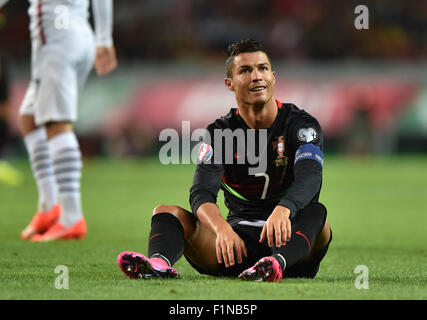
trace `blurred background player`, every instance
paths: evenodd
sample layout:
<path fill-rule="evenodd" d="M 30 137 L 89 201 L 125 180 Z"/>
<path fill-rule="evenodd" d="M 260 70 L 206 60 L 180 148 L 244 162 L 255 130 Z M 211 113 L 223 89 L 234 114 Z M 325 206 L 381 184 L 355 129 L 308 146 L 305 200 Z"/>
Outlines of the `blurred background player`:
<path fill-rule="evenodd" d="M 0 53 L 0 182 L 2 182 L 12 186 L 17 186 L 21 183 L 22 179 L 21 173 L 8 162 L 5 159 L 6 155 L 11 139 L 9 124 L 9 120 L 11 112 L 9 77 L 6 60 Z"/>
<path fill-rule="evenodd" d="M 21 238 L 36 241 L 44 241 L 84 237 L 87 231 L 86 223 L 82 211 L 80 185 L 82 162 L 79 144 L 73 129 L 73 123 L 77 118 L 78 96 L 93 65 L 100 77 L 116 68 L 117 64 L 115 50 L 112 39 L 112 0 L 92 0 L 92 9 L 94 17 L 95 37 L 88 21 L 89 15 L 89 0 L 68 1 L 64 0 L 31 0 L 29 9 L 32 56 L 31 80 L 20 109 L 19 125 L 29 157 L 39 195 L 37 212 L 28 226 L 21 234 Z"/>

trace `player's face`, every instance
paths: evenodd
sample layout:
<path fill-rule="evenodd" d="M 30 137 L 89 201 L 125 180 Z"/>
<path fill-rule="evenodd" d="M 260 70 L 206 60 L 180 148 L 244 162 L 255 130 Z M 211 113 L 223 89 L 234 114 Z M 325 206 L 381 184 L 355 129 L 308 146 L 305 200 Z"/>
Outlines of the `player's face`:
<path fill-rule="evenodd" d="M 234 63 L 232 69 L 233 78 L 225 78 L 225 84 L 230 90 L 235 92 L 236 99 L 238 103 L 242 103 L 248 105 L 255 105 L 266 104 L 272 98 L 275 84 L 275 72 L 272 71 L 270 62 L 267 56 L 264 52 L 259 51 L 253 52 L 241 53 L 234 58 Z"/>

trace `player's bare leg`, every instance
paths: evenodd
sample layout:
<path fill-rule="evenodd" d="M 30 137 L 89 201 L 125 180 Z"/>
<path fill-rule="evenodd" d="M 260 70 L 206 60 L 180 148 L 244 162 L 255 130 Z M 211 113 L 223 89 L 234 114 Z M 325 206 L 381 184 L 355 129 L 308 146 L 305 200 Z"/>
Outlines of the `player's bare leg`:
<path fill-rule="evenodd" d="M 49 140 L 56 136 L 60 135 L 61 134 L 73 131 L 73 125 L 71 122 L 65 121 L 63 122 L 49 122 L 46 126 L 46 128 L 47 136 Z"/>
<path fill-rule="evenodd" d="M 29 114 L 21 114 L 18 119 L 19 128 L 21 133 L 22 137 L 24 137 L 31 133 L 33 131 L 39 128 L 40 127 L 35 124 L 34 116 Z"/>

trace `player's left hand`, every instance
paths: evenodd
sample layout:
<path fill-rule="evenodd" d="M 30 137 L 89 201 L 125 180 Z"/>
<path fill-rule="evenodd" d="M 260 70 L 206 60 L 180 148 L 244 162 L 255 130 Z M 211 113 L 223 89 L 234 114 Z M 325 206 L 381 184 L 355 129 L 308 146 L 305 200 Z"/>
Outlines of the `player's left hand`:
<path fill-rule="evenodd" d="M 267 239 L 269 247 L 273 247 L 274 239 L 277 248 L 281 246 L 286 244 L 286 242 L 290 240 L 291 236 L 291 223 L 289 218 L 290 216 L 290 210 L 283 206 L 277 205 L 267 220 L 263 228 L 261 233 L 259 242 L 262 243 L 266 239 Z"/>
<path fill-rule="evenodd" d="M 117 66 L 117 61 L 116 54 L 114 46 L 110 46 L 112 47 L 97 47 L 96 50 L 96 55 L 95 59 L 94 66 L 99 77 L 109 73 L 114 70 Z"/>

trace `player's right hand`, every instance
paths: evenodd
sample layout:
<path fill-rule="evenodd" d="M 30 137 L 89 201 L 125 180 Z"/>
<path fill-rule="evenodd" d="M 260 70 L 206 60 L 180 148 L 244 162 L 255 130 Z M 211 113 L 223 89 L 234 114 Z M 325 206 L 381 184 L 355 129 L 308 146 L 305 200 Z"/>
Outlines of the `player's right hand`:
<path fill-rule="evenodd" d="M 217 261 L 220 263 L 224 262 L 225 266 L 228 267 L 235 265 L 236 257 L 239 264 L 243 262 L 243 257 L 247 257 L 247 250 L 244 242 L 234 231 L 230 225 L 226 224 L 220 229 L 222 230 L 217 231 L 216 246 Z"/>

